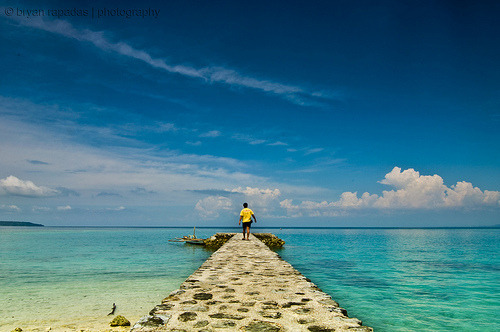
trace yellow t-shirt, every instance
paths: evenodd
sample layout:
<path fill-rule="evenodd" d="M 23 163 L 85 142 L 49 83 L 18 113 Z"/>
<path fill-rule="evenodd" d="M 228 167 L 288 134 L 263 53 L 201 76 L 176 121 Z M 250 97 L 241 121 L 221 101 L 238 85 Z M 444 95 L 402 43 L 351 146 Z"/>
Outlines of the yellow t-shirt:
<path fill-rule="evenodd" d="M 254 214 L 252 210 L 248 208 L 244 208 L 242 211 L 241 209 L 240 216 L 244 217 L 242 218 L 242 222 L 250 222 L 252 221 L 251 216 Z"/>

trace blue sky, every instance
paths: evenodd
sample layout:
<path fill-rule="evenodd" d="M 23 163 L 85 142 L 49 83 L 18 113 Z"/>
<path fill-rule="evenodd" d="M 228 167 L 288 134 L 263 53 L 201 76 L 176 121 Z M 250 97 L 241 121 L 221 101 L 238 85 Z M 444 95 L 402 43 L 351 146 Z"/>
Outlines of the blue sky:
<path fill-rule="evenodd" d="M 500 63 L 500 4 L 495 1 L 332 1 L 214 2 L 180 1 L 128 3 L 122 2 L 15 1 L 2 6 L 0 17 L 0 131 L 0 219 L 38 222 L 51 225 L 234 226 L 242 203 L 248 201 L 263 226 L 478 226 L 500 224 Z M 136 15 L 127 18 L 119 13 Z"/>

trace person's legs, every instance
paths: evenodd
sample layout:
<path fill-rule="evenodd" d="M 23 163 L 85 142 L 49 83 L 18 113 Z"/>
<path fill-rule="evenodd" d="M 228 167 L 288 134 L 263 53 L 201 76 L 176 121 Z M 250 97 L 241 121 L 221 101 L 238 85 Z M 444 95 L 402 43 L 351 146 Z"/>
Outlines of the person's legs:
<path fill-rule="evenodd" d="M 242 225 L 242 230 L 243 236 L 242 240 L 245 240 L 245 230 L 246 228 L 245 223 L 242 223 L 243 227 Z"/>
<path fill-rule="evenodd" d="M 246 236 L 247 240 L 249 240 L 250 228 L 250 226 L 248 226 L 247 229 L 247 238 Z"/>

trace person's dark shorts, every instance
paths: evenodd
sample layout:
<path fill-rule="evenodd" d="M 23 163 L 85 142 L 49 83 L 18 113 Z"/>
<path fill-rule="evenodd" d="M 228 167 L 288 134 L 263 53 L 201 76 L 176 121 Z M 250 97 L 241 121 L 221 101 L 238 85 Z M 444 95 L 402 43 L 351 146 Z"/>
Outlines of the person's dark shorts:
<path fill-rule="evenodd" d="M 246 227 L 250 228 L 252 223 L 253 222 L 243 222 L 242 225 L 244 231 L 246 228 Z"/>

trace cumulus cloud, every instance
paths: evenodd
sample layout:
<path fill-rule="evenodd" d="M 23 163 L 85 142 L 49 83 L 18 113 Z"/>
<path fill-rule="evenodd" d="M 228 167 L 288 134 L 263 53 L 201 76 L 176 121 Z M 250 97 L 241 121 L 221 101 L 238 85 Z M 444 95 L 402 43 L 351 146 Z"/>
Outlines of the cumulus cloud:
<path fill-rule="evenodd" d="M 214 219 L 220 216 L 221 211 L 228 210 L 232 209 L 232 202 L 229 198 L 222 196 L 209 196 L 200 200 L 196 203 L 195 208 L 203 219 Z"/>
<path fill-rule="evenodd" d="M 426 208 L 459 207 L 475 207 L 487 205 L 500 205 L 500 192 L 496 191 L 482 191 L 468 182 L 462 181 L 449 187 L 445 186 L 443 179 L 437 174 L 431 176 L 423 175 L 413 169 L 408 169 L 402 172 L 400 167 L 396 167 L 379 182 L 393 187 L 397 190 L 383 191 L 382 195 L 373 204 L 374 207 L 381 208 Z"/>
<path fill-rule="evenodd" d="M 281 194 L 280 189 L 264 189 L 248 187 L 239 187 L 232 189 L 228 189 L 220 191 L 207 191 L 210 192 L 217 192 L 217 195 L 212 195 L 198 201 L 195 208 L 201 216 L 209 219 L 213 219 L 219 217 L 221 212 L 233 210 L 236 213 L 243 202 L 246 201 L 253 208 L 258 208 L 260 213 L 267 212 L 272 205 Z"/>
<path fill-rule="evenodd" d="M 59 194 L 59 191 L 49 188 L 35 185 L 33 182 L 21 180 L 16 177 L 11 175 L 4 179 L 0 179 L 0 192 L 9 195 L 29 197 L 40 197 L 53 196 Z"/>
<path fill-rule="evenodd" d="M 393 190 L 384 190 L 380 196 L 366 192 L 359 197 L 357 192 L 344 192 L 337 201 L 328 202 L 326 201 L 320 202 L 304 201 L 299 204 L 294 204 L 290 198 L 280 202 L 280 206 L 287 211 L 289 216 L 332 216 L 339 215 L 348 210 L 368 208 L 375 209 L 427 209 L 450 208 L 477 208 L 487 206 L 500 206 L 500 191 L 494 191 L 482 190 L 468 182 L 462 181 L 449 187 L 444 184 L 444 180 L 438 175 L 423 175 L 411 168 L 403 171 L 398 167 L 394 167 L 379 183 L 393 187 Z"/>
<path fill-rule="evenodd" d="M 278 205 L 277 199 L 281 194 L 280 189 L 270 189 L 268 188 L 264 189 L 248 187 L 245 188 L 239 187 L 231 190 L 232 193 L 238 193 L 244 195 L 243 199 L 249 204 L 251 208 L 255 208 L 259 210 L 260 213 L 267 213 Z M 241 206 L 241 201 L 235 205 Z"/>

